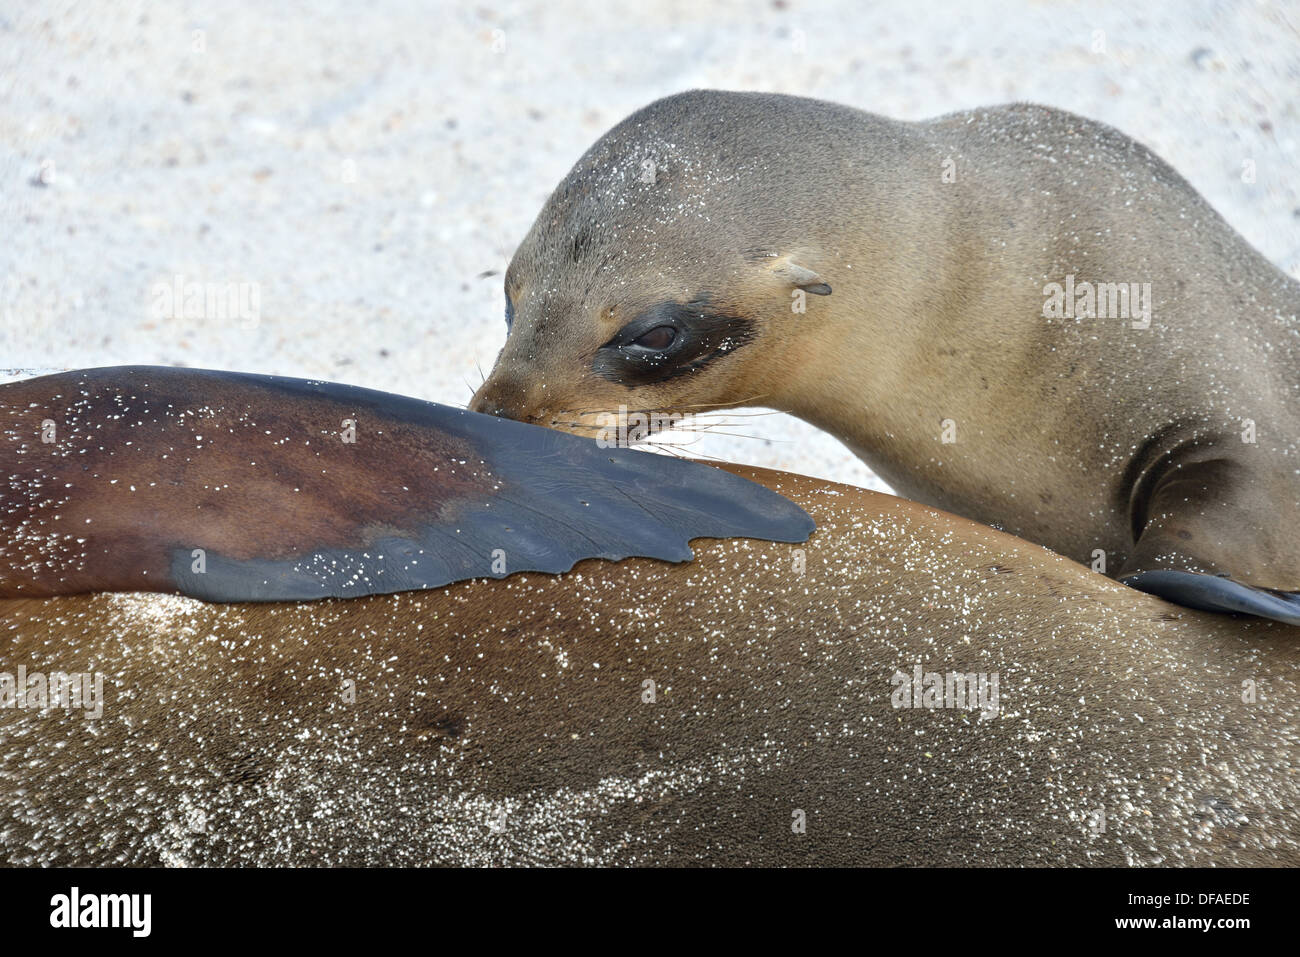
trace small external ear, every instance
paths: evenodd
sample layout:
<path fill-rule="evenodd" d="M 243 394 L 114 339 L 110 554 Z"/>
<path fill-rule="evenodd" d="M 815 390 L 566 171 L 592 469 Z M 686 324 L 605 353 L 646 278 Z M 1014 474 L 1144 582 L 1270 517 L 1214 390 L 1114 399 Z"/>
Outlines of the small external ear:
<path fill-rule="evenodd" d="M 819 274 L 795 262 L 788 256 L 781 256 L 774 259 L 767 268 L 782 281 L 795 288 L 799 288 L 810 294 L 819 295 L 831 295 L 832 289 Z"/>

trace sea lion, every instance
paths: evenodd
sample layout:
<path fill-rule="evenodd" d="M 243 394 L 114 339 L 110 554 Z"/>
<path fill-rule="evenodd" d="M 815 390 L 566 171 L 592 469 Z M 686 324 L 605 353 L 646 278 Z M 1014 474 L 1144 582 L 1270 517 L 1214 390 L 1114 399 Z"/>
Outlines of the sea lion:
<path fill-rule="evenodd" d="M 789 412 L 839 437 L 900 493 L 1018 534 L 1129 583 L 1194 607 L 1247 612 L 1300 624 L 1300 286 L 1253 249 L 1171 167 L 1129 137 L 1105 125 L 1060 110 L 1022 104 L 967 111 L 924 122 L 899 122 L 840 105 L 776 94 L 693 91 L 657 101 L 618 124 L 589 148 L 547 202 L 504 274 L 508 339 L 470 408 L 584 433 L 617 409 L 697 411 L 758 404 Z"/>
<path fill-rule="evenodd" d="M 751 536 L 698 541 L 693 562 L 583 560 L 566 574 L 486 575 L 427 590 L 301 603 L 267 602 L 265 588 L 300 589 L 302 578 L 229 573 L 220 587 L 260 601 L 216 604 L 173 595 L 110 593 L 0 599 L 0 860 L 13 865 L 240 864 L 1169 864 L 1300 864 L 1300 787 L 1293 772 L 1300 659 L 1294 628 L 1273 622 L 1233 622 L 1139 595 L 1027 542 L 902 499 L 797 476 L 616 454 L 574 437 L 333 384 L 205 372 L 132 368 L 92 370 L 3 387 L 6 548 L 11 546 L 16 513 L 106 529 L 73 565 L 26 535 L 27 563 L 7 563 L 8 582 L 66 591 L 94 585 L 196 590 L 190 578 L 165 579 L 174 548 L 215 534 L 213 553 L 261 563 L 328 550 L 365 558 L 359 580 L 380 591 L 394 572 L 367 542 L 462 528 L 465 541 L 429 540 L 451 554 L 485 551 L 501 533 L 465 503 L 548 507 L 524 525 L 539 537 L 557 533 L 562 558 L 637 541 L 637 530 L 577 526 L 600 541 L 579 542 L 566 499 L 578 489 L 607 519 L 673 527 L 669 541 L 723 520 L 694 512 L 719 507 L 750 530 L 793 525 L 803 543 L 767 543 Z M 635 497 L 597 496 L 612 458 Z M 56 419 L 55 443 L 30 444 L 33 416 Z M 343 410 L 357 427 L 357 449 L 336 448 Z M 68 501 L 42 506 L 59 482 L 72 485 Z M 378 498 L 391 503 L 388 523 L 370 517 Z M 168 494 L 137 494 L 153 480 Z"/>
<path fill-rule="evenodd" d="M 0 861 L 14 865 L 372 865 L 619 864 L 662 865 L 1300 865 L 1300 720 L 1300 646 L 1293 626 L 1193 612 L 1131 590 L 1025 541 L 900 498 L 796 476 L 734 468 L 804 507 L 819 527 L 803 546 L 734 539 L 698 542 L 692 563 L 583 561 L 567 574 L 479 578 L 428 591 L 309 603 L 210 604 L 178 596 L 122 593 L 0 600 Z M 102 675 L 101 714 L 10 705 L 21 667 L 27 684 L 55 673 Z M 916 708 L 916 668 L 942 677 L 934 699 Z M 970 675 L 966 708 L 948 694 L 950 674 Z"/>
<path fill-rule="evenodd" d="M 673 561 L 690 559 L 690 538 L 734 536 L 802 542 L 813 528 L 800 509 L 754 483 L 697 463 L 644 454 L 415 399 L 335 383 L 204 370 L 109 366 L 0 384 L 0 568 L 0 598 L 112 590 L 172 591 L 212 601 L 262 601 L 352 597 L 427 588 L 478 576 L 499 577 L 517 571 L 564 571 L 581 558 L 643 556 Z"/>

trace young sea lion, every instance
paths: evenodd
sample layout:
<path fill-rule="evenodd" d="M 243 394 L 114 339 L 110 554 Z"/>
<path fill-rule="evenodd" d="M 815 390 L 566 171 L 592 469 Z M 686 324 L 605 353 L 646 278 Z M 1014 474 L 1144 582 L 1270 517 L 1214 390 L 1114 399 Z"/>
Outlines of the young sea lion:
<path fill-rule="evenodd" d="M 1300 286 L 1255 251 L 1167 164 L 1117 130 L 1063 111 L 1024 104 L 968 111 L 921 123 L 898 122 L 835 104 L 782 95 L 697 91 L 662 99 L 628 117 L 593 145 L 550 197 L 505 273 L 507 343 L 470 408 L 584 433 L 617 409 L 701 411 L 750 403 L 787 411 L 835 434 L 902 494 L 1006 529 L 1142 588 L 1196 607 L 1249 612 L 1300 624 Z"/>

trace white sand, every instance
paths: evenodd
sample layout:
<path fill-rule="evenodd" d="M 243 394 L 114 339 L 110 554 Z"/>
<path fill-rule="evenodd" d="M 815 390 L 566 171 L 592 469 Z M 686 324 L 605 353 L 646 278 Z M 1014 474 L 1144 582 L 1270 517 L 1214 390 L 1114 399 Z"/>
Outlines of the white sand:
<path fill-rule="evenodd" d="M 1168 158 L 1255 246 L 1300 277 L 1300 16 L 1297 4 L 1174 0 L 1073 5 L 1049 3 L 803 3 L 636 2 L 624 5 L 382 2 L 363 15 L 357 3 L 319 2 L 3 4 L 0 21 L 0 366 L 70 367 L 126 363 L 163 363 L 329 378 L 462 405 L 503 342 L 501 272 L 549 192 L 590 142 L 628 112 L 663 94 L 694 87 L 771 90 L 817 96 L 910 120 L 997 101 L 1030 100 L 1064 107 L 1116 125 Z M 739 419 L 750 438 L 711 439 L 694 447 L 702 453 L 881 486 L 839 443 L 784 415 Z M 179 274 L 190 281 L 257 284 L 260 321 L 154 318 L 151 289 Z M 1246 159 L 1255 163 L 1255 183 L 1241 181 Z M 1105 33 L 1105 52 L 1091 52 L 1097 30 Z"/>

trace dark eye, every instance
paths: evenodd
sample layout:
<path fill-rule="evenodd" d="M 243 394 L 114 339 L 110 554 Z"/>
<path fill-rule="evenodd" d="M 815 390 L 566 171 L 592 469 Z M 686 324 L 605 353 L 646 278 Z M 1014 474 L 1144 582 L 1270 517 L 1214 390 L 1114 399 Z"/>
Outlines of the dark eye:
<path fill-rule="evenodd" d="M 670 326 L 665 325 L 655 327 L 634 340 L 632 345 L 649 350 L 661 351 L 670 347 L 676 339 L 677 334 L 675 329 Z"/>
<path fill-rule="evenodd" d="M 508 331 L 511 329 L 514 315 L 513 305 L 511 300 L 507 294 L 506 298 L 505 313 L 505 319 Z"/>

